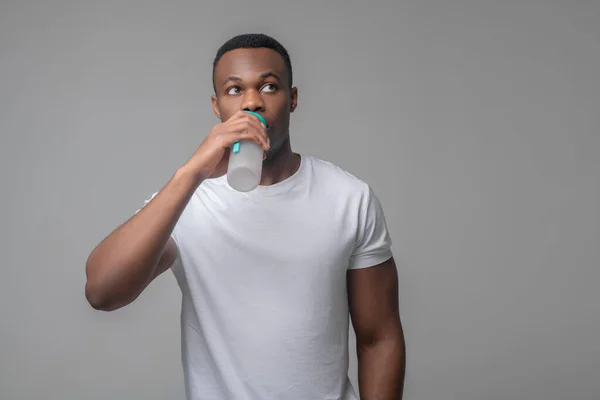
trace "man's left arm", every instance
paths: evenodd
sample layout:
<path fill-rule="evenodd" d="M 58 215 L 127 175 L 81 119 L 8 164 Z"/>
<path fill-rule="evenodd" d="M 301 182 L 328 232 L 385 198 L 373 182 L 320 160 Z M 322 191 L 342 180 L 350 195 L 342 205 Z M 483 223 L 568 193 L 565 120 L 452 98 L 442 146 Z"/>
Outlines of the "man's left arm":
<path fill-rule="evenodd" d="M 358 362 L 359 388 L 361 400 L 401 400 L 404 386 L 405 366 L 405 344 L 403 331 L 399 314 L 398 275 L 393 257 L 378 265 L 366 268 L 347 270 L 347 277 L 349 308 L 353 327 L 356 335 Z"/>

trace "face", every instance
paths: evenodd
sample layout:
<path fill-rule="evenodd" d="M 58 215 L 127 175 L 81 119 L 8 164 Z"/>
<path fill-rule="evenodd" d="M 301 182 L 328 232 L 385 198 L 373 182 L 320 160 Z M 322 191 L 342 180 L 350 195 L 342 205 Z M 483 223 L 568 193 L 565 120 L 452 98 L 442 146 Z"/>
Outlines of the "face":
<path fill-rule="evenodd" d="M 214 78 L 216 94 L 212 96 L 213 109 L 216 115 L 221 121 L 225 121 L 239 110 L 247 110 L 257 112 L 264 117 L 268 125 L 267 131 L 271 144 L 265 162 L 272 160 L 289 142 L 289 133 L 290 113 L 294 111 L 297 105 L 297 89 L 289 87 L 287 70 L 282 56 L 274 50 L 266 48 L 252 48 L 248 49 L 235 49 L 224 54 L 217 64 L 214 74 Z"/>

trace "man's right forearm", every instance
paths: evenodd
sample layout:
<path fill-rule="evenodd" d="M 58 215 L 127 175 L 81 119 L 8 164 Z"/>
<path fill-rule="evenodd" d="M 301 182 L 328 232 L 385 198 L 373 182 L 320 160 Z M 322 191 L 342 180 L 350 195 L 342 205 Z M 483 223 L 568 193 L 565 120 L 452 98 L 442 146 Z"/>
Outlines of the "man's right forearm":
<path fill-rule="evenodd" d="M 86 286 L 86 297 L 94 308 L 108 310 L 119 308 L 133 301 L 140 294 L 153 278 L 163 251 L 180 216 L 201 181 L 191 170 L 184 166 L 178 170 L 160 192 L 143 208 L 135 215 L 116 229 L 95 248 L 88 258 L 86 266 L 87 281 Z"/>

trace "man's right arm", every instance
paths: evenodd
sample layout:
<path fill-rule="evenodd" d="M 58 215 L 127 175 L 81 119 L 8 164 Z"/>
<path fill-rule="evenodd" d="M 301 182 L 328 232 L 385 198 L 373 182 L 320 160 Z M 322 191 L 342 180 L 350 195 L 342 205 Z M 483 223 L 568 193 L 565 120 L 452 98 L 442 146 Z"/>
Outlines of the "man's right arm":
<path fill-rule="evenodd" d="M 177 245 L 170 236 L 182 212 L 198 185 L 198 181 L 190 171 L 181 168 L 155 197 L 137 213 L 107 236 L 89 255 L 86 265 L 87 278 L 85 292 L 88 302 L 96 309 L 107 311 L 115 310 L 134 301 L 153 279 L 171 267 L 177 256 Z"/>
<path fill-rule="evenodd" d="M 111 311 L 122 307 L 134 301 L 149 284 L 159 275 L 171 267 L 177 256 L 177 247 L 171 236 L 174 228 L 184 209 L 200 183 L 205 179 L 225 174 L 228 158 L 228 148 L 237 141 L 250 140 L 260 145 L 266 151 L 269 147 L 266 132 L 260 122 L 256 117 L 240 111 L 224 122 L 215 126 L 189 160 L 178 170 L 164 187 L 138 212 L 108 235 L 89 255 L 86 265 L 86 276 L 85 295 L 92 307 L 99 310 Z"/>

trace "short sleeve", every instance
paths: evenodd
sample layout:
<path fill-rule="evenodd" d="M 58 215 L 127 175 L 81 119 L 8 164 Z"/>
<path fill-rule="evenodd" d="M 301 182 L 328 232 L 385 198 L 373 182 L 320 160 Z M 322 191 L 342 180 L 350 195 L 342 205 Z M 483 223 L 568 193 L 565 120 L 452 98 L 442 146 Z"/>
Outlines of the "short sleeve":
<path fill-rule="evenodd" d="M 136 214 L 150 202 L 158 193 L 157 191 L 150 196 L 150 198 L 146 199 L 143 204 L 134 214 Z"/>
<path fill-rule="evenodd" d="M 350 258 L 349 269 L 356 269 L 365 268 L 380 264 L 386 261 L 392 257 L 391 244 L 391 240 L 388 229 L 383 210 L 379 200 L 371 188 L 368 188 L 360 201 L 355 248 Z"/>

